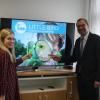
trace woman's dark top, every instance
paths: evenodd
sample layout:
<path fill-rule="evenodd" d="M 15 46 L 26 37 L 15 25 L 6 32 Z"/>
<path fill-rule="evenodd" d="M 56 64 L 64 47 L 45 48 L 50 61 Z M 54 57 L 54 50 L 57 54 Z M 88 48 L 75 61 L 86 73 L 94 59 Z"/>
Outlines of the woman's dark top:
<path fill-rule="evenodd" d="M 16 70 L 16 66 L 21 63 L 22 63 L 22 59 L 21 58 L 16 61 L 16 63 L 12 63 L 10 57 L 10 56 L 7 52 L 2 50 L 1 48 L 0 50 L 0 96 L 5 96 L 5 100 L 20 100 L 19 92 L 18 83 L 17 75 Z"/>

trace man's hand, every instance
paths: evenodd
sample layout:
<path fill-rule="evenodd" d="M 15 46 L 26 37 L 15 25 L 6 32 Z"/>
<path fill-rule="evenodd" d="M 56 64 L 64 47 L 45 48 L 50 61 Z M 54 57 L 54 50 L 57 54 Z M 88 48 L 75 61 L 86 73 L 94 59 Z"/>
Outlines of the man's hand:
<path fill-rule="evenodd" d="M 59 56 L 50 54 L 49 56 L 54 60 L 56 61 L 60 61 L 61 60 L 61 56 L 60 58 Z"/>
<path fill-rule="evenodd" d="M 95 81 L 94 84 L 95 89 L 96 87 L 100 87 L 100 82 L 99 81 Z"/>

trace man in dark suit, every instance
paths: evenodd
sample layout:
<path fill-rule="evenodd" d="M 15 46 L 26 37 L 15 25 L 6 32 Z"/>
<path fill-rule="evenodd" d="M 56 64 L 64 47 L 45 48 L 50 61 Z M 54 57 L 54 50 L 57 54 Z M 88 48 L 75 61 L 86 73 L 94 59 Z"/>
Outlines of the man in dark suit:
<path fill-rule="evenodd" d="M 78 85 L 79 93 L 80 100 L 98 100 L 99 94 L 99 90 L 98 86 L 100 86 L 100 37 L 95 34 L 93 34 L 90 32 L 89 31 L 89 26 L 87 20 L 83 18 L 79 18 L 81 19 L 78 19 L 76 24 L 78 32 L 79 32 L 80 36 L 76 41 L 72 57 L 68 60 L 72 62 L 77 61 L 76 71 L 78 78 L 77 77 L 78 81 Z M 81 46 L 82 42 L 81 41 L 83 38 L 83 45 L 82 49 L 83 47 L 82 53 L 81 50 Z"/>
<path fill-rule="evenodd" d="M 72 56 L 70 58 L 66 58 L 65 61 L 69 63 L 70 62 L 77 62 L 76 69 L 78 85 L 79 95 L 79 99 L 82 100 L 100 100 L 98 99 L 99 95 L 100 78 L 100 37 L 98 35 L 94 34 L 92 34 L 89 30 L 89 25 L 86 19 L 82 18 L 78 19 L 76 24 L 78 32 L 79 32 L 80 36 L 76 41 L 75 44 Z M 51 57 L 55 60 L 59 60 L 61 59 L 55 56 L 53 56 Z"/>

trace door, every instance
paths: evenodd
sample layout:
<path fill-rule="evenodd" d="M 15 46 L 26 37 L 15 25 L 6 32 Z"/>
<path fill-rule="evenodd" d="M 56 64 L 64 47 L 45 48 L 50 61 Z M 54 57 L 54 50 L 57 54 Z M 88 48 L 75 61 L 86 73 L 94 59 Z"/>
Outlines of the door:
<path fill-rule="evenodd" d="M 77 77 L 75 76 L 71 76 L 67 77 L 67 100 L 79 100 L 78 95 L 77 82 Z"/>
<path fill-rule="evenodd" d="M 22 93 L 24 94 L 20 94 L 20 99 L 23 100 L 42 100 L 42 94 L 40 93 Z"/>
<path fill-rule="evenodd" d="M 66 100 L 66 95 L 67 95 L 66 91 L 54 91 L 52 92 L 48 92 L 44 93 L 43 98 L 43 100 Z"/>

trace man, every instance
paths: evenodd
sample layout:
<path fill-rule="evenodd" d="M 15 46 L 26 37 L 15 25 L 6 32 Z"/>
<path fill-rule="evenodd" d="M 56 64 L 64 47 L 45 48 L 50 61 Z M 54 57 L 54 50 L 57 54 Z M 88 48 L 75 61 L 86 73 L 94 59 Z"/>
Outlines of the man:
<path fill-rule="evenodd" d="M 98 100 L 99 94 L 99 90 L 98 86 L 100 86 L 100 37 L 96 35 L 91 33 L 90 31 L 89 33 L 89 25 L 86 19 L 82 18 L 78 19 L 76 24 L 77 28 L 78 31 L 81 37 L 76 40 L 75 47 L 73 53 L 72 58 L 69 59 L 75 60 L 77 61 L 76 72 L 78 76 L 78 80 L 79 94 L 80 100 Z M 83 50 L 81 53 L 81 43 L 82 45 L 81 39 L 83 39 Z"/>
<path fill-rule="evenodd" d="M 98 99 L 99 95 L 100 78 L 100 37 L 95 34 L 92 34 L 89 30 L 89 25 L 86 19 L 82 18 L 81 18 L 77 20 L 76 26 L 78 31 L 80 35 L 80 37 L 76 40 L 72 56 L 68 59 L 67 57 L 66 62 L 75 62 L 77 61 L 76 69 L 78 85 L 79 95 L 79 99 L 82 100 L 100 100 Z M 51 57 L 55 60 L 59 60 L 61 59 L 55 56 L 53 56 Z"/>

